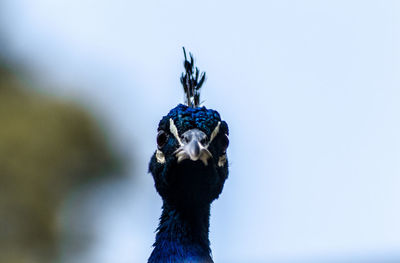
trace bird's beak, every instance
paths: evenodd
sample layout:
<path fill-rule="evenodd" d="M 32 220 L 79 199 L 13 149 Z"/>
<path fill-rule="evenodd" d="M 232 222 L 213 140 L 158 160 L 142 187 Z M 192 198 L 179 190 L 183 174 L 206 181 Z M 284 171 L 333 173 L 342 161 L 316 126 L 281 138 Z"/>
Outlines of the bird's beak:
<path fill-rule="evenodd" d="M 200 147 L 202 146 L 198 140 L 197 138 L 193 138 L 189 143 L 184 146 L 185 149 L 191 160 L 196 161 L 200 158 Z"/>
<path fill-rule="evenodd" d="M 212 156 L 208 149 L 207 140 L 207 135 L 203 132 L 197 129 L 191 129 L 182 134 L 181 139 L 181 145 L 175 152 L 176 156 L 178 159 L 178 163 L 186 159 L 189 159 L 193 161 L 201 160 L 205 165 L 208 165 L 208 159 Z"/>

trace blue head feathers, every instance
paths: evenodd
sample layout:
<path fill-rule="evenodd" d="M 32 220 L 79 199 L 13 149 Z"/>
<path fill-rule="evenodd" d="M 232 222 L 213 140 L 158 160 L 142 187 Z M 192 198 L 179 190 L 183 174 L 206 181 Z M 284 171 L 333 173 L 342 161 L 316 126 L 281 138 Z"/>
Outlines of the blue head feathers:
<path fill-rule="evenodd" d="M 180 104 L 174 108 L 165 116 L 161 119 L 158 129 L 167 129 L 170 122 L 169 119 L 173 120 L 180 134 L 184 133 L 187 130 L 197 128 L 205 132 L 207 136 L 211 136 L 212 131 L 215 129 L 219 122 L 223 122 L 223 127 L 221 127 L 226 134 L 228 134 L 228 128 L 226 122 L 222 121 L 220 116 L 218 112 L 214 110 L 203 107 L 192 108 L 182 104 Z"/>
<path fill-rule="evenodd" d="M 228 174 L 226 151 L 229 142 L 228 137 L 228 126 L 217 111 L 200 106 L 200 88 L 205 80 L 205 73 L 200 73 L 198 69 L 194 67 L 193 57 L 190 53 L 190 61 L 187 60 L 186 51 L 184 65 L 186 73 L 182 74 L 181 80 L 186 96 L 186 105 L 180 104 L 174 108 L 165 116 L 161 120 L 158 127 L 157 140 L 157 148 L 150 161 L 149 168 L 154 180 L 156 189 L 163 201 L 163 210 L 160 220 L 153 251 L 149 259 L 149 263 L 180 262 L 196 262 L 208 263 L 213 262 L 211 258 L 208 236 L 210 205 L 220 194 Z"/>

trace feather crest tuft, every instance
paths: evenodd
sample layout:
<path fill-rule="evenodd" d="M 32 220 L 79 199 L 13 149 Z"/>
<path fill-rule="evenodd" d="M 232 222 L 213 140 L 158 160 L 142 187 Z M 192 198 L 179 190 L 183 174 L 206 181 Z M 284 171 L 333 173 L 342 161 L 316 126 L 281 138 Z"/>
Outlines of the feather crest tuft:
<path fill-rule="evenodd" d="M 204 83 L 206 79 L 206 72 L 200 72 L 198 68 L 194 66 L 194 59 L 192 53 L 189 52 L 190 61 L 188 60 L 185 48 L 183 46 L 184 58 L 185 58 L 184 63 L 185 72 L 181 76 L 180 81 L 183 86 L 185 94 L 185 98 L 187 106 L 195 108 L 200 106 L 200 89 Z"/>

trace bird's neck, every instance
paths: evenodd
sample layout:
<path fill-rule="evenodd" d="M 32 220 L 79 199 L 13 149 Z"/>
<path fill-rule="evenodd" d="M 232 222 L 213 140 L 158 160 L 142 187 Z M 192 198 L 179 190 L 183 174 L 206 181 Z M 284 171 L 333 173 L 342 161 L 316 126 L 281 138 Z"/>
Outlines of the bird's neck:
<path fill-rule="evenodd" d="M 178 262 L 203 263 L 212 263 L 208 234 L 209 228 L 210 204 L 205 204 L 188 207 L 186 206 L 173 206 L 164 202 L 163 209 L 154 245 L 154 249 L 149 259 L 148 263 Z"/>

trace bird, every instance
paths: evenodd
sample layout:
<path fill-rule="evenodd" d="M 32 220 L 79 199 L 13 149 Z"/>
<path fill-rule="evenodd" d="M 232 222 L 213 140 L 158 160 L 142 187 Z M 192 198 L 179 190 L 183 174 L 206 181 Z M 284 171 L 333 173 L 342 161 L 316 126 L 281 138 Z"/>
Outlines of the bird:
<path fill-rule="evenodd" d="M 160 217 L 152 252 L 147 263 L 213 263 L 209 238 L 209 231 L 210 207 L 212 202 L 219 197 L 228 176 L 228 161 L 226 152 L 229 144 L 229 132 L 228 125 L 216 110 L 208 109 L 200 104 L 200 89 L 204 83 L 206 78 L 205 72 L 200 73 L 199 69 L 195 67 L 192 53 L 187 56 L 185 48 L 183 48 L 185 70 L 180 79 L 185 95 L 185 104 L 179 104 L 163 117 L 159 123 L 156 136 L 157 148 L 151 158 L 149 165 L 149 172 L 153 177 L 156 190 L 162 199 L 162 213 Z"/>

